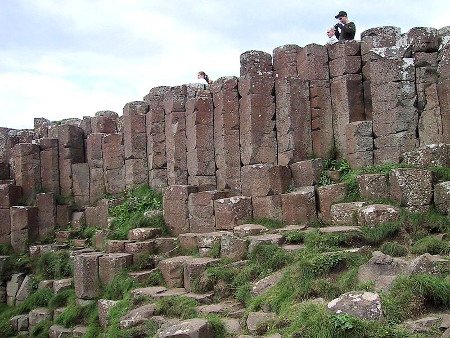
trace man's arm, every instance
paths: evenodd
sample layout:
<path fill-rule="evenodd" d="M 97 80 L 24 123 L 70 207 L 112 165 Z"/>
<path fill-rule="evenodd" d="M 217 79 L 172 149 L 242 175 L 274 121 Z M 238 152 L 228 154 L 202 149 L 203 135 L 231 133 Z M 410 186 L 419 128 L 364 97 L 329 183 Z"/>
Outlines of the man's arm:
<path fill-rule="evenodd" d="M 340 29 L 345 32 L 354 34 L 356 32 L 356 28 L 354 23 L 352 22 L 348 22 L 350 23 L 344 24 L 346 25 L 338 24 Z"/>
<path fill-rule="evenodd" d="M 335 30 L 335 37 L 339 40 L 340 33 L 338 29 L 338 25 L 339 25 L 341 24 L 337 24 L 334 26 Z"/>

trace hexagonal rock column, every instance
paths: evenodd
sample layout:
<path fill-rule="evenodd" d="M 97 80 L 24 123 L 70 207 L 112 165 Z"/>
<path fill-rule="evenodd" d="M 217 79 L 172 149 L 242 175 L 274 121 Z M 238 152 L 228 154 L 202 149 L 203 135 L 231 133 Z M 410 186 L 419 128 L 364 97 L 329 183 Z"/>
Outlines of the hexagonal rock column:
<path fill-rule="evenodd" d="M 298 54 L 301 49 L 298 45 L 292 44 L 280 46 L 273 50 L 273 68 L 276 80 L 285 78 L 290 77 L 297 76 L 297 68 Z"/>
<path fill-rule="evenodd" d="M 225 257 L 237 261 L 245 259 L 247 256 L 248 243 L 246 239 L 239 238 L 230 233 L 226 233 L 221 236 L 220 249 L 221 247 L 220 257 L 224 258 Z"/>
<path fill-rule="evenodd" d="M 316 207 L 315 190 L 314 185 L 310 187 L 303 187 L 296 190 L 290 193 L 282 194 L 281 197 L 283 217 L 283 221 L 289 224 L 300 224 L 312 221 L 317 218 Z"/>
<path fill-rule="evenodd" d="M 261 219 L 265 218 L 277 220 L 281 221 L 283 218 L 281 198 L 281 195 L 273 195 L 269 196 L 256 196 L 252 197 L 253 218 L 257 219 Z"/>
<path fill-rule="evenodd" d="M 315 155 L 319 157 L 326 158 L 331 150 L 334 146 L 332 113 L 331 98 L 327 48 L 316 44 L 309 44 L 301 49 L 298 53 L 297 66 L 298 78 L 309 81 L 310 92 L 311 124 L 312 150 Z"/>
<path fill-rule="evenodd" d="M 277 150 L 274 115 L 275 117 L 275 106 L 273 93 L 274 81 L 272 70 L 272 58 L 270 54 L 260 51 L 248 51 L 240 55 L 241 69 L 238 86 L 241 97 L 239 101 L 240 127 L 241 162 L 245 165 L 260 163 L 270 163 L 275 164 L 277 160 Z"/>
<path fill-rule="evenodd" d="M 165 119 L 166 154 L 167 162 L 167 175 L 168 185 L 182 185 L 188 183 L 187 163 L 186 132 L 186 121 L 185 106 L 187 95 L 187 89 L 186 84 L 182 86 L 172 87 L 169 92 L 167 92 L 164 99 Z"/>
<path fill-rule="evenodd" d="M 149 110 L 146 117 L 147 148 L 149 177 L 149 185 L 154 188 L 159 189 L 167 186 L 167 165 L 166 152 L 165 123 L 164 100 L 165 95 L 170 91 L 170 87 L 165 86 L 161 86 L 150 89 L 149 93 L 144 97 L 144 101 L 149 104 Z"/>
<path fill-rule="evenodd" d="M 40 150 L 38 145 L 29 143 L 20 143 L 15 145 L 13 150 L 14 176 L 17 185 L 22 187 L 22 193 L 24 198 L 28 201 L 34 198 L 35 194 L 40 190 L 42 185 L 40 163 Z"/>
<path fill-rule="evenodd" d="M 210 258 L 206 257 L 200 258 L 194 258 L 186 262 L 184 269 L 184 288 L 189 292 L 195 292 L 199 293 L 208 290 L 200 290 L 199 287 L 200 287 L 199 280 L 206 269 L 211 266 L 219 262 L 219 259 Z"/>
<path fill-rule="evenodd" d="M 72 172 L 73 192 L 74 200 L 77 207 L 81 208 L 90 204 L 90 169 L 88 163 L 77 163 L 72 165 Z"/>
<path fill-rule="evenodd" d="M 450 60 L 450 43 L 442 44 L 442 47 L 439 51 L 438 56 L 439 64 L 438 62 L 437 72 L 439 76 L 438 78 L 437 87 L 440 107 L 442 122 L 442 127 L 443 143 L 450 144 Z"/>
<path fill-rule="evenodd" d="M 335 313 L 346 313 L 363 319 L 372 320 L 380 320 L 383 318 L 383 314 L 381 304 L 381 298 L 377 293 L 358 291 L 353 291 L 344 294 L 328 303 L 328 309 Z"/>
<path fill-rule="evenodd" d="M 158 263 L 158 269 L 160 270 L 163 277 L 166 283 L 167 287 L 174 288 L 183 287 L 184 283 L 184 267 L 189 261 L 194 258 L 190 256 L 178 256 L 176 257 L 168 258 L 163 260 Z"/>
<path fill-rule="evenodd" d="M 105 135 L 102 141 L 103 170 L 104 172 L 104 189 L 107 193 L 116 194 L 124 190 L 126 186 L 125 181 L 125 159 L 123 134 L 111 134 L 109 135 Z M 91 188 L 93 187 L 92 181 Z"/>
<path fill-rule="evenodd" d="M 79 254 L 74 257 L 74 278 L 75 292 L 77 297 L 83 299 L 92 299 L 97 298 L 100 294 L 99 262 L 99 258 L 102 256 L 102 253 L 88 253 L 84 254 Z"/>
<path fill-rule="evenodd" d="M 358 225 L 363 226 L 369 226 L 371 227 L 380 225 L 386 223 L 393 222 L 399 220 L 400 216 L 400 212 L 398 208 L 390 205 L 376 204 L 371 205 L 367 205 L 363 207 L 358 210 Z"/>
<path fill-rule="evenodd" d="M 283 165 L 303 160 L 311 157 L 312 153 L 311 118 L 311 112 L 309 92 L 309 83 L 295 76 L 275 80 L 276 108 L 277 140 L 278 144 L 278 164 Z"/>
<path fill-rule="evenodd" d="M 391 171 L 389 175 L 390 191 L 390 196 L 410 211 L 427 211 L 432 201 L 433 195 L 432 174 L 430 170 L 414 169 L 396 169 Z"/>
<path fill-rule="evenodd" d="M 193 87 L 193 93 L 188 96 L 186 104 L 186 138 L 188 179 L 188 183 L 194 185 L 198 185 L 200 190 L 210 190 L 216 186 L 215 177 L 215 167 L 213 117 L 213 102 L 211 92 L 207 90 L 200 89 Z M 206 183 L 204 188 L 198 183 Z"/>
<path fill-rule="evenodd" d="M 175 235 L 190 232 L 188 200 L 190 194 L 198 191 L 197 187 L 186 185 L 172 185 L 167 188 L 164 193 L 163 198 L 164 220 L 171 232 Z"/>
<path fill-rule="evenodd" d="M 361 197 L 368 199 L 378 199 L 385 198 L 389 197 L 389 192 L 387 176 L 382 174 L 365 174 L 357 176 L 358 188 Z"/>
<path fill-rule="evenodd" d="M 108 313 L 110 309 L 116 305 L 118 301 L 103 299 L 98 299 L 97 304 L 99 319 L 100 326 L 104 328 L 108 326 Z"/>
<path fill-rule="evenodd" d="M 22 195 L 22 191 L 21 187 L 15 185 L 9 184 L 1 184 L 0 187 L 0 243 L 5 244 L 11 244 L 11 229 L 10 210 L 10 206 L 17 205 L 19 200 Z"/>
<path fill-rule="evenodd" d="M 323 164 L 322 159 L 312 159 L 293 163 L 289 165 L 292 174 L 293 184 L 296 187 L 300 187 L 317 185 L 321 174 L 323 170 Z"/>
<path fill-rule="evenodd" d="M 436 209 L 440 212 L 444 214 L 450 214 L 450 181 L 445 182 L 439 183 L 434 186 L 434 201 Z"/>
<path fill-rule="evenodd" d="M 221 77 L 212 84 L 211 89 L 213 93 L 214 111 L 214 142 L 215 160 L 217 168 L 216 172 L 217 188 L 220 190 L 228 188 L 233 194 L 240 194 L 241 190 L 240 167 L 241 167 L 240 156 L 240 151 L 239 130 L 240 126 L 239 107 L 238 80 L 236 77 Z"/>
<path fill-rule="evenodd" d="M 287 190 L 291 183 L 291 173 L 289 167 L 269 164 L 254 164 L 252 165 L 244 166 L 241 171 L 242 183 L 242 194 L 246 196 L 263 196 L 281 194 Z"/>
<path fill-rule="evenodd" d="M 99 257 L 98 263 L 99 265 L 99 274 L 100 282 L 104 285 L 108 284 L 121 272 L 125 269 L 132 264 L 133 258 L 131 254 L 125 253 L 111 253 Z"/>
<path fill-rule="evenodd" d="M 158 332 L 158 337 L 163 338 L 177 337 L 196 338 L 215 338 L 214 330 L 207 321 L 208 320 L 195 318 L 196 319 L 190 319 L 164 329 L 160 329 Z"/>
<path fill-rule="evenodd" d="M 214 202 L 215 200 L 228 197 L 229 193 L 223 191 L 214 190 L 210 191 L 204 191 L 190 194 L 188 203 L 189 211 L 190 232 L 201 233 L 210 232 L 215 230 L 215 225 Z"/>
<path fill-rule="evenodd" d="M 11 244 L 15 252 L 26 252 L 28 243 L 36 240 L 39 232 L 38 211 L 37 207 L 14 206 L 10 208 L 11 232 Z"/>
<path fill-rule="evenodd" d="M 250 197 L 242 196 L 235 196 L 229 198 L 219 199 L 214 201 L 214 209 L 216 221 L 216 229 L 227 230 L 232 230 L 236 226 L 245 223 L 245 221 L 252 218 L 252 205 Z"/>
<path fill-rule="evenodd" d="M 374 145 L 373 140 L 372 125 L 372 121 L 360 121 L 358 122 L 354 122 L 346 125 L 345 131 L 346 141 L 346 157 L 349 163 L 352 168 L 359 168 L 373 165 L 373 153 Z"/>
<path fill-rule="evenodd" d="M 43 138 L 38 140 L 38 143 L 40 147 L 41 176 L 42 189 L 48 192 L 52 192 L 56 194 L 60 194 L 60 187 L 59 154 L 59 145 L 57 139 Z"/>
<path fill-rule="evenodd" d="M 127 187 L 132 187 L 136 185 L 148 183 L 148 170 L 147 147 L 146 124 L 146 115 L 149 110 L 149 104 L 143 101 L 134 101 L 126 104 L 123 109 L 124 125 L 124 138 L 125 160 L 125 179 Z"/>

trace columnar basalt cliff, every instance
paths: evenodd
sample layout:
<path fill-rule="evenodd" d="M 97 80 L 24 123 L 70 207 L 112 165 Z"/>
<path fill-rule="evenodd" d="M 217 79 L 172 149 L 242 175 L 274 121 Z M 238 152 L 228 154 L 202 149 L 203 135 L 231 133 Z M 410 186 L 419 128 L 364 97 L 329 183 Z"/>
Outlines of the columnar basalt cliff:
<path fill-rule="evenodd" d="M 77 209 L 89 211 L 92 206 L 103 206 L 100 202 L 105 194 L 113 194 L 140 184 L 147 184 L 156 189 L 168 188 L 165 195 L 166 222 L 175 233 L 227 229 L 246 217 L 275 217 L 291 222 L 301 222 L 316 218 L 316 177 L 305 178 L 306 172 L 313 172 L 318 164 L 313 158 L 345 157 L 353 168 L 389 162 L 397 163 L 402 160 L 402 154 L 425 145 L 450 143 L 450 29 L 414 28 L 402 35 L 397 27 L 382 27 L 367 30 L 361 34 L 361 41 L 347 41 L 328 46 L 312 44 L 306 46 L 288 45 L 275 48 L 272 55 L 259 51 L 249 51 L 241 54 L 240 77 L 221 77 L 210 86 L 197 84 L 152 88 L 143 100 L 126 103 L 122 116 L 110 111 L 98 112 L 95 117 L 67 120 L 58 124 L 36 117 L 34 130 L 0 129 L 0 176 L 7 201 L 1 205 L 1 242 L 10 243 L 18 250 L 22 250 L 26 241 L 45 236 L 54 226 L 69 223 L 71 215 L 60 202 L 49 208 L 45 201 L 61 197 L 73 199 Z M 19 200 L 28 206 L 35 199 L 38 211 L 33 207 L 14 209 Z M 290 187 L 300 188 L 289 194 L 285 194 Z M 301 208 L 288 206 L 301 204 Z"/>

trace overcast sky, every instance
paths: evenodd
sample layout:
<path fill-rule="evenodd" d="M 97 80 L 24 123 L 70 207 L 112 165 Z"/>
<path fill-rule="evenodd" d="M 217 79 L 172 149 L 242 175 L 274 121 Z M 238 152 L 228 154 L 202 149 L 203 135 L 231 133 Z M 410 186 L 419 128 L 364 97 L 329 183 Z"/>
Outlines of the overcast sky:
<path fill-rule="evenodd" d="M 248 50 L 260 50 L 272 53 L 273 49 L 284 44 L 296 44 L 303 46 L 313 42 L 323 44 L 327 41 L 326 28 L 336 23 L 335 16 L 339 10 L 345 10 L 357 28 L 356 39 L 365 29 L 381 26 L 398 26 L 404 33 L 413 27 L 423 26 L 439 28 L 450 25 L 450 4 L 449 0 L 351 1 L 251 0 L 0 0 L 0 127 L 18 128 L 33 128 L 33 117 L 42 117 L 52 120 L 74 117 L 92 116 L 99 110 L 113 110 L 121 115 L 123 106 L 128 102 L 142 99 L 151 88 L 162 85 L 173 86 L 197 81 L 196 74 L 202 69 L 213 79 L 230 75 L 239 76 L 239 55 Z"/>

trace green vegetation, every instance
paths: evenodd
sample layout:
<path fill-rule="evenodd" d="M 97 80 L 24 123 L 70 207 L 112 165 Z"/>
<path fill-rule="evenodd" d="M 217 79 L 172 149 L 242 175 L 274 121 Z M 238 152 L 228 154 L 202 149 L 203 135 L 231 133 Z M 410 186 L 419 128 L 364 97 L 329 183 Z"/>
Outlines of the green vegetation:
<path fill-rule="evenodd" d="M 380 251 L 384 253 L 385 254 L 395 257 L 399 257 L 407 255 L 408 251 L 406 247 L 396 242 L 384 242 L 380 247 Z"/>
<path fill-rule="evenodd" d="M 260 219 L 252 219 L 247 222 L 250 224 L 257 224 L 262 225 L 269 229 L 276 229 L 281 228 L 286 226 L 286 223 L 282 221 L 278 220 L 271 219 L 267 218 L 262 218 Z"/>
<path fill-rule="evenodd" d="M 435 254 L 445 255 L 449 254 L 450 250 L 450 242 L 439 239 L 433 236 L 428 236 L 418 240 L 412 247 L 412 253 L 417 254 L 422 254 L 426 253 Z"/>
<path fill-rule="evenodd" d="M 210 314 L 206 316 L 208 323 L 212 326 L 214 330 L 214 334 L 215 338 L 224 338 L 226 337 L 226 333 L 225 326 L 220 316 L 214 314 Z"/>
<path fill-rule="evenodd" d="M 169 317 L 174 317 L 184 319 L 196 318 L 198 314 L 196 308 L 198 306 L 198 302 L 191 298 L 183 296 L 177 296 L 175 297 L 171 297 L 161 298 L 156 304 L 156 309 L 155 313 L 158 315 L 161 315 Z"/>
<path fill-rule="evenodd" d="M 138 287 L 138 285 L 135 280 L 128 276 L 127 272 L 123 270 L 123 272 L 114 277 L 112 281 L 104 287 L 102 298 L 106 299 L 115 300 L 120 300 L 124 298 L 132 289 Z"/>
<path fill-rule="evenodd" d="M 161 210 L 162 206 L 162 194 L 146 186 L 141 186 L 134 189 L 125 191 L 121 197 L 124 202 L 116 206 L 111 207 L 109 211 L 110 215 L 114 217 L 111 230 L 111 239 L 126 239 L 128 235 L 128 230 L 139 227 L 157 227 L 162 229 L 163 234 L 168 234 L 169 232 L 164 222 L 162 215 L 156 215 L 152 217 L 143 216 L 146 211 L 157 210 Z"/>
<path fill-rule="evenodd" d="M 69 256 L 69 252 L 65 250 L 61 251 L 47 252 L 40 255 L 35 259 L 34 264 L 34 275 L 37 280 L 60 279 L 64 278 L 71 277 L 73 273 L 72 271 L 73 269 L 72 262 Z"/>

